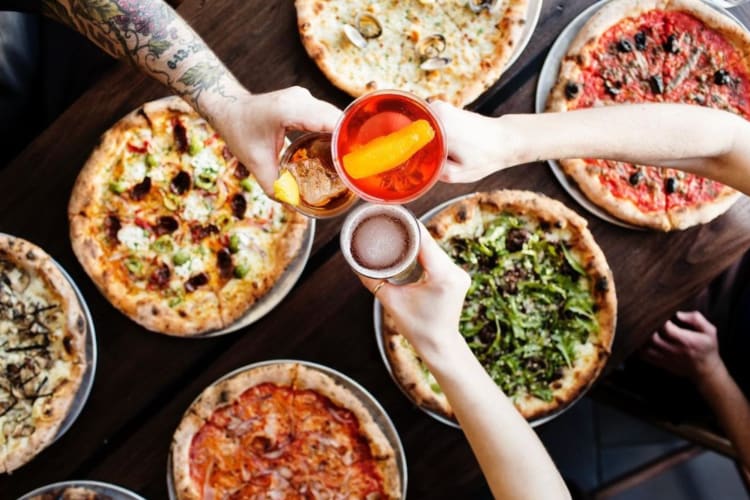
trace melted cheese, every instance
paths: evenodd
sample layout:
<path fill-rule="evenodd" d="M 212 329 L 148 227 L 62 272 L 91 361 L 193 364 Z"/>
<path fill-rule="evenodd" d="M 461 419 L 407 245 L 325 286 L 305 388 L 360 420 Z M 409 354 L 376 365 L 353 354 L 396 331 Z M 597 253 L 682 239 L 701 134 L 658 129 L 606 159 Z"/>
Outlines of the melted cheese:
<path fill-rule="evenodd" d="M 129 249 L 135 251 L 141 251 L 147 249 L 150 243 L 150 240 L 148 232 L 139 226 L 131 224 L 126 224 L 117 232 L 117 239 Z"/>

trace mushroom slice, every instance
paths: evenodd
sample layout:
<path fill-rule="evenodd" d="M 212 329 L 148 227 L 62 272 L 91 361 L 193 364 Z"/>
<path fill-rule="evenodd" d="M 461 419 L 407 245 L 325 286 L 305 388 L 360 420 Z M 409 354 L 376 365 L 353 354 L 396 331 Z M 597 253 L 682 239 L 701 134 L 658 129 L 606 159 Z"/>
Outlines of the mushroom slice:
<path fill-rule="evenodd" d="M 373 15 L 365 13 L 365 14 L 360 15 L 357 21 L 357 28 L 360 34 L 366 39 L 377 38 L 382 34 L 382 28 L 378 20 Z"/>
<path fill-rule="evenodd" d="M 417 49 L 420 56 L 425 59 L 436 58 L 446 49 L 446 41 L 444 36 L 440 34 L 435 34 L 423 39 L 418 45 Z"/>
<path fill-rule="evenodd" d="M 470 9 L 475 13 L 479 13 L 483 10 L 491 10 L 495 3 L 495 0 L 468 0 L 467 3 Z"/>
<path fill-rule="evenodd" d="M 348 24 L 344 24 L 343 29 L 346 36 L 351 43 L 360 49 L 364 49 L 367 45 L 367 41 L 360 33 L 357 29 L 352 26 Z"/>
<path fill-rule="evenodd" d="M 426 71 L 439 70 L 445 68 L 451 61 L 451 59 L 446 57 L 432 57 L 423 61 L 419 68 Z"/>

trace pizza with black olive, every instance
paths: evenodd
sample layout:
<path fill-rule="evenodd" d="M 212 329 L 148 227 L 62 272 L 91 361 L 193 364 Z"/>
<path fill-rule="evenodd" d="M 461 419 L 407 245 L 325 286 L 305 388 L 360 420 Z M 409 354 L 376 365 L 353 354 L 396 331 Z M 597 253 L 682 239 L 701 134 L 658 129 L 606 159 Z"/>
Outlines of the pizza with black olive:
<path fill-rule="evenodd" d="M 454 261 L 470 274 L 472 282 L 464 303 L 459 329 L 473 352 L 499 387 L 511 398 L 522 415 L 531 420 L 547 415 L 571 403 L 593 383 L 608 359 L 615 329 L 617 306 L 613 278 L 604 256 L 587 227 L 586 221 L 559 202 L 539 194 L 521 191 L 502 190 L 488 193 L 479 193 L 463 198 L 436 214 L 427 224 L 431 234 Z M 437 382 L 405 338 L 399 334 L 391 318 L 384 314 L 384 344 L 394 374 L 401 385 L 417 404 L 452 419 L 453 413 Z"/>
<path fill-rule="evenodd" d="M 698 0 L 615 0 L 605 5 L 584 26 L 571 44 L 561 64 L 558 81 L 551 94 L 548 104 L 548 111 L 561 111 L 625 103 L 668 102 L 702 105 L 735 113 L 746 119 L 750 118 L 750 35 L 733 19 Z M 636 225 L 662 230 L 682 229 L 709 221 L 727 211 L 740 195 L 736 191 L 715 181 L 684 172 L 622 162 L 587 158 L 560 160 L 563 169 L 592 201 L 620 219 Z"/>
<path fill-rule="evenodd" d="M 246 167 L 231 154 L 224 142 L 188 104 L 176 97 L 147 103 L 122 119 L 106 132 L 79 175 L 69 205 L 72 247 L 83 267 L 112 304 L 141 325 L 153 331 L 177 335 L 193 335 L 223 328 L 237 321 L 257 300 L 268 292 L 299 251 L 308 220 L 293 210 L 268 198 Z"/>
<path fill-rule="evenodd" d="M 26 463 L 53 441 L 61 424 L 71 408 L 86 368 L 85 347 L 85 319 L 74 291 L 52 259 L 39 248 L 22 239 L 0 234 L 0 473 L 9 473 Z"/>

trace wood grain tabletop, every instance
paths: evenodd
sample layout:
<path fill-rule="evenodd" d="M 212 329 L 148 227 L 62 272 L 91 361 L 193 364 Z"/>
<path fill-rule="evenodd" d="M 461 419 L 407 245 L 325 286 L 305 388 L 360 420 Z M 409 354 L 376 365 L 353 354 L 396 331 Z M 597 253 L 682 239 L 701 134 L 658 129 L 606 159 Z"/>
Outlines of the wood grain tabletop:
<path fill-rule="evenodd" d="M 97 373 L 93 391 L 80 417 L 67 434 L 14 474 L 0 476 L 0 498 L 11 499 L 42 485 L 68 479 L 95 479 L 123 485 L 150 499 L 166 499 L 166 462 L 172 434 L 189 403 L 211 382 L 234 369 L 258 361 L 281 358 L 305 359 L 335 368 L 359 382 L 377 398 L 394 421 L 404 445 L 408 462 L 409 498 L 469 498 L 484 485 L 482 475 L 461 432 L 432 420 L 409 402 L 392 382 L 377 352 L 372 323 L 372 297 L 359 284 L 339 253 L 337 237 L 342 218 L 319 221 L 312 254 L 299 283 L 280 305 L 260 321 L 234 334 L 210 339 L 179 339 L 148 332 L 122 315 L 103 298 L 74 257 L 69 240 L 66 207 L 76 175 L 102 133 L 123 115 L 146 101 L 167 95 L 167 90 L 126 64 L 120 64 L 98 81 L 0 173 L 0 230 L 35 242 L 57 259 L 79 285 L 91 309 L 99 343 Z M 613 270 L 619 302 L 617 335 L 610 367 L 622 361 L 686 299 L 699 290 L 750 247 L 750 200 L 743 198 L 728 213 L 709 224 L 670 234 L 620 228 L 590 215 L 565 192 L 546 164 L 534 163 L 500 172 L 474 184 L 438 186 L 409 206 L 417 215 L 452 197 L 474 191 L 501 188 L 530 189 L 556 198 L 586 217 Z M 178 10 L 252 92 L 263 92 L 295 85 L 307 87 L 314 95 L 342 107 L 352 100 L 329 83 L 304 51 L 297 34 L 295 12 L 292 0 L 186 0 Z M 518 61 L 471 108 L 488 115 L 533 112 L 537 77 L 550 46 L 564 27 L 592 2 L 584 0 L 546 1 L 533 38 Z M 750 21 L 750 6 L 732 10 L 744 23 Z"/>

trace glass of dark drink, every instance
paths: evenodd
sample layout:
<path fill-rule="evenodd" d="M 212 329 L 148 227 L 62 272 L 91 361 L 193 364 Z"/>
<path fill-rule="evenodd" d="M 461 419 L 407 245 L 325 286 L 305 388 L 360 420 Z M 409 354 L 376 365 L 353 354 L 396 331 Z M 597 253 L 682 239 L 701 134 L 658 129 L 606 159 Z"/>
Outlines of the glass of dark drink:
<path fill-rule="evenodd" d="M 340 243 L 342 252 L 349 265 L 358 273 L 370 278 L 387 280 L 395 284 L 402 284 L 418 280 L 422 272 L 417 259 L 420 243 L 420 230 L 417 220 L 412 213 L 403 207 L 397 205 L 365 203 L 350 212 L 344 222 L 340 234 Z"/>

